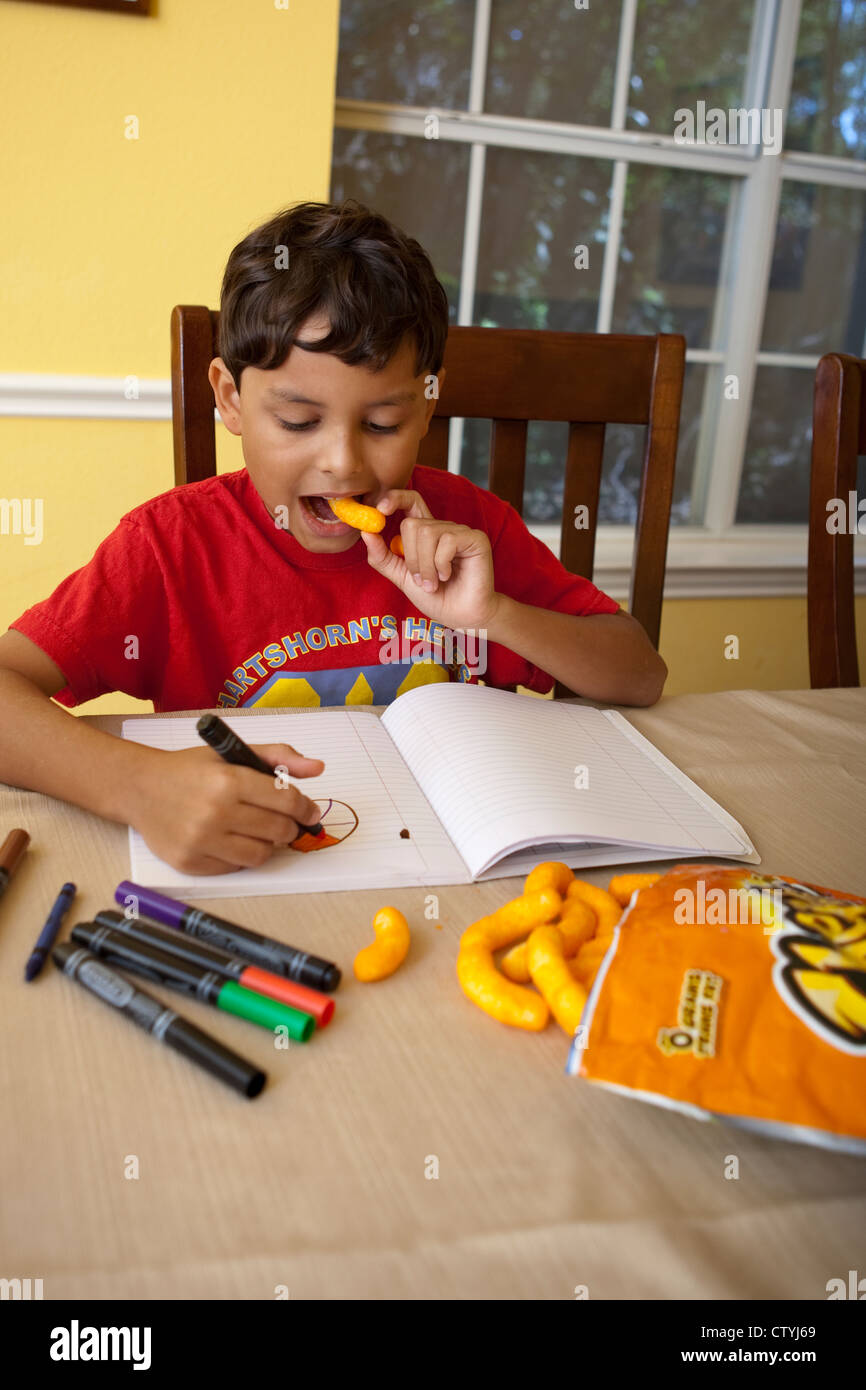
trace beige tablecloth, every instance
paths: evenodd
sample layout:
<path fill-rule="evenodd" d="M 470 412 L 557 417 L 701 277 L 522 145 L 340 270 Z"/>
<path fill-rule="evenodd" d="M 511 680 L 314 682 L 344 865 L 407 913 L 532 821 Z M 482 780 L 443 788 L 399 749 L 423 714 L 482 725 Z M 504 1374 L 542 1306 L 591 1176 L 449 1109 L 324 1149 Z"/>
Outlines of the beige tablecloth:
<path fill-rule="evenodd" d="M 211 901 L 210 909 L 338 961 L 344 972 L 334 1022 L 310 1043 L 277 1052 L 267 1031 L 180 999 L 183 1012 L 270 1072 L 260 1098 L 247 1102 L 136 1029 L 48 966 L 33 985 L 23 985 L 23 962 L 63 880 L 80 885 L 66 929 L 112 903 L 113 888 L 129 871 L 126 830 L 37 794 L 0 787 L 0 831 L 23 825 L 34 842 L 0 905 L 0 1005 L 2 1021 L 0 1164 L 0 1278 L 43 1278 L 44 1298 L 271 1299 L 282 1285 L 293 1299 L 482 1298 L 570 1299 L 585 1284 L 591 1299 L 826 1298 L 826 1281 L 864 1267 L 866 1162 L 858 1158 L 749 1135 L 617 1096 L 564 1073 L 568 1040 L 555 1024 L 536 1036 L 497 1025 L 462 997 L 454 971 L 458 935 L 466 924 L 520 891 L 516 879 L 440 890 L 438 923 L 424 917 L 426 889 Z M 743 824 L 762 856 L 764 868 L 866 896 L 866 690 L 677 696 L 645 711 L 622 710 L 640 730 Z M 350 966 L 385 895 L 405 912 L 414 931 L 410 956 L 395 977 L 374 985 L 357 984 Z M 739 1158 L 739 1179 L 724 1177 L 729 1154 Z M 118 733 L 121 719 L 101 717 L 94 724 Z M 586 875 L 606 884 L 611 869 Z"/>

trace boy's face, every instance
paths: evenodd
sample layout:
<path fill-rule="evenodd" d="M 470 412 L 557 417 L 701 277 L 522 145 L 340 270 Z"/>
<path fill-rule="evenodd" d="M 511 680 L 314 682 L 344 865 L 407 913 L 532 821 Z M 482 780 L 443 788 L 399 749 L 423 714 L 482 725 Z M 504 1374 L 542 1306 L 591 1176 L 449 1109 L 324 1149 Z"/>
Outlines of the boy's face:
<path fill-rule="evenodd" d="M 331 354 L 315 354 L 295 346 L 277 370 L 243 369 L 239 393 L 221 358 L 213 360 L 208 372 L 222 421 L 231 432 L 241 436 L 246 468 L 269 513 L 309 551 L 334 553 L 346 550 L 358 541 L 358 531 L 335 518 L 325 497 L 353 497 L 374 507 L 389 489 L 405 487 L 416 461 L 419 444 L 426 432 L 437 401 L 425 399 L 425 375 L 415 377 L 415 343 L 407 337 L 386 367 L 377 374 L 362 365 L 348 366 Z M 302 327 L 298 337 L 314 342 L 328 333 L 327 319 L 313 316 Z M 438 373 L 440 390 L 446 372 Z"/>

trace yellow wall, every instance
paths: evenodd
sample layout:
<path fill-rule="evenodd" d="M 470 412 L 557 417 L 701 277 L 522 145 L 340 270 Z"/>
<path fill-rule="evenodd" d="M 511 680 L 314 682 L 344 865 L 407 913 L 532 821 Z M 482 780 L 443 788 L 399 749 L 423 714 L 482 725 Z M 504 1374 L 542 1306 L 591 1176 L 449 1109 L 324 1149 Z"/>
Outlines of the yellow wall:
<path fill-rule="evenodd" d="M 727 598 L 666 601 L 663 608 L 659 648 L 670 670 L 665 694 L 741 689 L 809 689 L 806 604 L 805 597 L 777 598 Z M 861 683 L 866 683 L 866 596 L 856 599 L 858 653 Z M 738 638 L 739 657 L 732 659 L 725 657 L 726 640 L 731 634 Z"/>
<path fill-rule="evenodd" d="M 6 204 L 0 227 L 0 291 L 4 329 L 0 346 L 0 371 L 165 378 L 169 375 L 168 313 L 177 302 L 217 304 L 222 270 L 229 250 L 251 227 L 294 199 L 328 197 L 339 0 L 291 0 L 286 11 L 265 0 L 159 0 L 157 16 L 147 19 L 3 0 L 4 73 L 0 93 Z M 0 630 L 87 559 L 125 511 L 173 485 L 171 430 L 168 423 L 0 418 L 0 496 L 44 498 L 44 541 L 28 547 L 21 536 L 0 536 Z M 661 649 L 671 669 L 669 692 L 736 687 L 795 688 L 808 685 L 803 600 L 681 600 L 665 605 Z M 80 712 L 130 711 L 150 707 L 118 694 L 79 707 Z M 240 443 L 219 428 L 219 470 L 241 467 Z M 740 660 L 724 661 L 723 642 L 729 632 L 740 637 Z M 132 114 L 140 119 L 140 139 L 126 140 L 123 122 Z M 860 600 L 861 633 L 866 626 L 866 600 Z"/>

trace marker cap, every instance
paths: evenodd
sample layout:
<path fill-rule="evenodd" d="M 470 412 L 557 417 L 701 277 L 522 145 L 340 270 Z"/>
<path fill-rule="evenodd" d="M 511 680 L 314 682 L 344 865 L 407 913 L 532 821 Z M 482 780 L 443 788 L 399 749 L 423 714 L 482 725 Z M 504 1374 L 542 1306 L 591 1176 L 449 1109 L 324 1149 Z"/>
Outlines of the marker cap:
<path fill-rule="evenodd" d="M 0 870 L 4 870 L 11 878 L 30 842 L 30 836 L 28 832 L 22 829 L 14 829 L 7 835 L 0 848 Z"/>
<path fill-rule="evenodd" d="M 335 1002 L 330 996 L 262 970 L 250 963 L 239 981 L 244 987 L 268 996 L 314 1017 L 319 1030 L 327 1025 L 335 1012 Z"/>
<path fill-rule="evenodd" d="M 226 981 L 219 991 L 218 1008 L 268 1028 L 285 1027 L 290 1038 L 296 1041 L 307 1041 L 316 1026 L 314 1017 L 295 1008 L 245 988 L 232 981 Z"/>

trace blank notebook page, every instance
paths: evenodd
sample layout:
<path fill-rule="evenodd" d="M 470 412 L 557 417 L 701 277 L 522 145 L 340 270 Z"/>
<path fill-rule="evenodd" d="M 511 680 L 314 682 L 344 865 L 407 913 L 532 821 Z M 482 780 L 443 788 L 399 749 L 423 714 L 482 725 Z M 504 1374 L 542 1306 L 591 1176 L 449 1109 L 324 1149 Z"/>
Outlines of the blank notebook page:
<path fill-rule="evenodd" d="M 284 715 L 223 716 L 224 722 L 250 745 L 286 742 L 307 756 L 322 758 L 327 768 L 318 778 L 290 779 L 325 812 L 321 821 L 327 831 L 346 836 L 338 843 L 307 854 L 288 849 L 276 852 L 265 866 L 215 875 L 184 875 L 154 855 L 138 832 L 130 829 L 131 878 L 134 882 L 170 892 L 183 889 L 198 898 L 254 896 L 266 894 L 466 882 L 469 878 L 467 867 L 444 832 L 376 714 L 370 711 L 328 710 Z M 193 717 L 125 720 L 123 737 L 162 749 L 204 748 Z M 346 835 L 356 812 L 358 827 Z"/>
<path fill-rule="evenodd" d="M 679 853 L 745 856 L 755 853 L 742 828 L 617 713 L 533 698 L 473 685 L 440 684 L 404 694 L 388 708 L 382 718 L 412 773 L 475 877 L 505 854 L 530 845 L 571 839 L 654 847 Z"/>

